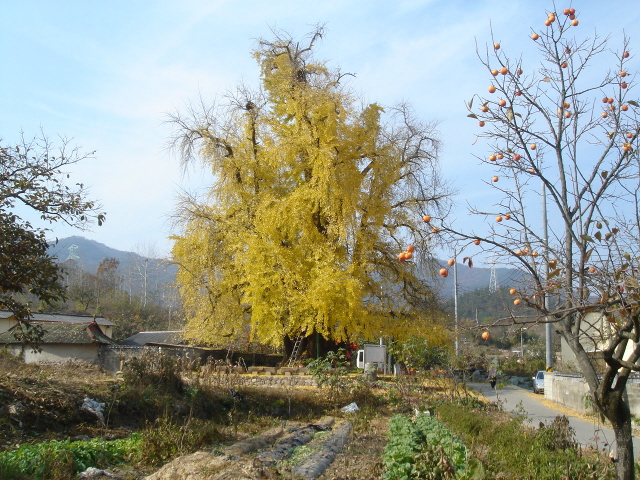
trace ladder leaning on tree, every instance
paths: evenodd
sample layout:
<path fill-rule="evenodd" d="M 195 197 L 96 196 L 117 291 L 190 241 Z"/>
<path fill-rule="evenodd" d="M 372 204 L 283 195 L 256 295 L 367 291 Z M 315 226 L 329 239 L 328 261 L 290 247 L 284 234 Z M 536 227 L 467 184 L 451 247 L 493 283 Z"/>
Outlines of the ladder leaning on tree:
<path fill-rule="evenodd" d="M 230 343 L 229 344 L 228 349 L 225 361 L 228 365 L 231 365 L 233 361 L 233 355 L 236 349 L 238 342 L 239 341 L 234 341 Z"/>
<path fill-rule="evenodd" d="M 302 336 L 297 336 L 289 359 L 288 366 L 289 367 L 293 367 L 295 363 L 298 359 L 300 355 L 300 349 L 303 338 Z"/>

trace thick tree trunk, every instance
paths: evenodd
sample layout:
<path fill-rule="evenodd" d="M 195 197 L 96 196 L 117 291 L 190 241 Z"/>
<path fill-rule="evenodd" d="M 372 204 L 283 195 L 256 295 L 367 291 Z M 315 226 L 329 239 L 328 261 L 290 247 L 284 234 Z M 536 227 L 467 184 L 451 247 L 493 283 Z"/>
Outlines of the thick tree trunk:
<path fill-rule="evenodd" d="M 589 357 L 581 344 L 578 336 L 571 331 L 572 322 L 563 321 L 561 333 L 571 348 L 589 387 L 599 411 L 611 422 L 615 435 L 617 447 L 616 456 L 617 460 L 616 467 L 616 474 L 617 480 L 631 480 L 635 478 L 631 420 L 631 414 L 629 406 L 624 399 L 624 394 L 626 382 L 626 377 L 619 377 L 613 385 L 615 371 L 608 370 L 607 374 L 600 381 L 594 366 L 594 360 Z"/>
<path fill-rule="evenodd" d="M 612 422 L 616 440 L 617 448 L 616 455 L 617 459 L 616 468 L 616 472 L 617 480 L 632 480 L 635 478 L 634 471 L 634 461 L 632 435 L 631 416 L 628 405 L 625 402 L 619 401 L 617 407 L 615 414 L 615 422 Z"/>
<path fill-rule="evenodd" d="M 342 343 L 336 344 L 334 340 L 327 340 L 321 335 L 314 333 L 313 334 L 306 336 L 302 341 L 300 353 L 301 353 L 301 359 L 313 359 L 318 357 L 324 357 L 330 351 L 334 351 L 340 348 L 346 348 L 346 344 Z M 283 361 L 288 361 L 291 355 L 295 342 L 295 338 L 284 337 L 283 346 Z"/>
<path fill-rule="evenodd" d="M 283 353 L 282 361 L 283 363 L 287 361 L 291 355 L 294 343 L 294 340 L 287 336 L 284 336 L 283 341 L 283 349 L 282 353 Z"/>

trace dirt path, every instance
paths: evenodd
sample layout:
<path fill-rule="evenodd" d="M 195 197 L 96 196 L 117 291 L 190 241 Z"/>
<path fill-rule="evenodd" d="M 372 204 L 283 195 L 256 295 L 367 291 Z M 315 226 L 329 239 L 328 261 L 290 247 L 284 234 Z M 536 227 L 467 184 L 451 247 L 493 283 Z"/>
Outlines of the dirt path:
<path fill-rule="evenodd" d="M 176 459 L 148 477 L 149 480 L 268 480 L 298 478 L 316 478 L 318 472 L 325 470 L 318 478 L 322 480 L 341 480 L 380 479 L 383 471 L 381 456 L 387 442 L 388 418 L 383 417 L 357 422 L 356 429 L 352 431 L 352 421 L 345 419 L 336 419 L 335 426 L 331 416 L 319 424 L 333 425 L 331 432 L 327 431 L 328 436 L 311 441 L 306 448 L 310 451 L 292 465 L 288 459 L 296 447 L 305 445 L 312 436 L 306 432 L 310 427 L 297 428 L 293 434 L 287 435 L 283 429 L 273 429 L 249 440 L 242 441 L 227 449 L 224 456 L 214 456 L 208 453 L 200 452 Z"/>
<path fill-rule="evenodd" d="M 368 479 L 373 480 L 381 478 L 383 471 L 382 454 L 387 443 L 388 417 L 379 417 L 373 419 L 367 424 L 356 429 L 352 434 L 349 442 L 336 457 L 334 461 L 319 479 L 324 480 L 357 480 Z"/>

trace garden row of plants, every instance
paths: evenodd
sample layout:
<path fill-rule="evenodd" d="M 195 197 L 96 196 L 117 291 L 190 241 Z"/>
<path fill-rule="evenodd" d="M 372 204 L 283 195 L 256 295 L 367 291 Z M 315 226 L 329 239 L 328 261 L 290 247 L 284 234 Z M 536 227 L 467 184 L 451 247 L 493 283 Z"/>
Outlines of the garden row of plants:
<path fill-rule="evenodd" d="M 437 418 L 421 414 L 414 419 L 406 415 L 396 415 L 390 420 L 389 441 L 384 454 L 384 462 L 387 470 L 383 477 L 387 480 L 440 479 L 476 480 L 500 478 L 549 480 L 556 479 L 615 479 L 615 466 L 601 453 L 583 450 L 576 441 L 574 432 L 565 416 L 559 416 L 551 424 L 534 427 L 525 422 L 526 418 L 525 412 L 515 416 L 502 412 L 498 407 L 469 399 L 460 401 L 444 402 L 437 405 Z"/>
<path fill-rule="evenodd" d="M 90 441 L 60 441 L 54 440 L 37 444 L 23 444 L 17 449 L 0 453 L 0 478 L 10 480 L 58 478 L 72 478 L 76 474 L 85 470 L 90 467 L 103 468 L 124 462 L 130 459 L 134 453 L 140 451 L 141 438 L 139 434 L 133 434 L 129 438 L 110 441 L 99 439 L 94 439 Z"/>
<path fill-rule="evenodd" d="M 77 474 L 91 467 L 102 469 L 112 468 L 119 465 L 123 468 L 146 471 L 155 469 L 177 457 L 191 453 L 199 449 L 222 445 L 229 435 L 221 433 L 220 428 L 232 426 L 232 421 L 243 422 L 243 430 L 250 429 L 248 433 L 257 433 L 250 428 L 260 431 L 269 425 L 269 417 L 263 418 L 252 417 L 252 413 L 245 411 L 249 404 L 235 410 L 236 419 L 203 420 L 192 417 L 183 420 L 175 416 L 163 416 L 147 424 L 145 428 L 122 439 L 108 440 L 97 438 L 88 441 L 56 440 L 34 443 L 24 443 L 15 449 L 0 452 L 0 480 L 54 480 L 75 478 Z"/>
<path fill-rule="evenodd" d="M 448 378 L 430 378 L 400 377 L 389 386 L 385 398 L 376 400 L 398 410 L 438 411 L 437 417 L 420 414 L 413 420 L 409 415 L 396 415 L 390 420 L 389 433 L 390 438 L 384 456 L 385 480 L 418 479 L 483 479 L 502 478 L 525 479 L 611 479 L 615 478 L 615 466 L 609 459 L 595 451 L 585 451 L 579 445 L 566 417 L 557 417 L 550 425 L 530 426 L 526 421 L 526 412 L 521 410 L 515 417 L 501 410 L 500 406 L 481 402 L 463 387 L 453 385 Z M 367 390 L 367 385 L 353 385 L 359 381 L 347 378 L 343 360 L 338 352 L 332 356 L 311 362 L 310 370 L 320 384 L 341 395 L 346 391 L 354 392 Z"/>
<path fill-rule="evenodd" d="M 467 449 L 463 443 L 455 437 L 449 429 L 434 418 L 427 414 L 419 414 L 413 421 L 408 415 L 396 415 L 389 420 L 389 440 L 383 456 L 386 471 L 383 477 L 387 480 L 403 480 L 428 478 L 433 479 L 456 478 L 467 468 Z"/>

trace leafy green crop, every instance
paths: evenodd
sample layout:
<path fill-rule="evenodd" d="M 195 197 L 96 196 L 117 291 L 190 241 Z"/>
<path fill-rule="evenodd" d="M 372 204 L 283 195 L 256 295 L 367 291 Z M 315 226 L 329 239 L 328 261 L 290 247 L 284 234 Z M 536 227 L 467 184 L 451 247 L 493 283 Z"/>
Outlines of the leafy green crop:
<path fill-rule="evenodd" d="M 459 440 L 442 424 L 433 417 L 426 415 L 419 415 L 414 422 L 408 417 L 404 415 L 395 415 L 389 422 L 389 441 L 383 455 L 386 471 L 382 477 L 388 480 L 431 479 L 436 480 L 455 477 L 457 473 L 465 470 L 467 459 L 467 450 L 463 443 Z"/>
<path fill-rule="evenodd" d="M 136 451 L 140 442 L 139 434 L 133 434 L 129 438 L 110 441 L 99 439 L 94 439 L 90 441 L 72 441 L 68 439 L 64 441 L 53 441 L 36 444 L 25 444 L 14 450 L 0 453 L 0 478 L 7 480 L 35 479 L 42 480 L 61 476 L 65 474 L 70 475 L 83 471 L 90 467 L 102 468 L 125 461 L 130 453 Z"/>

